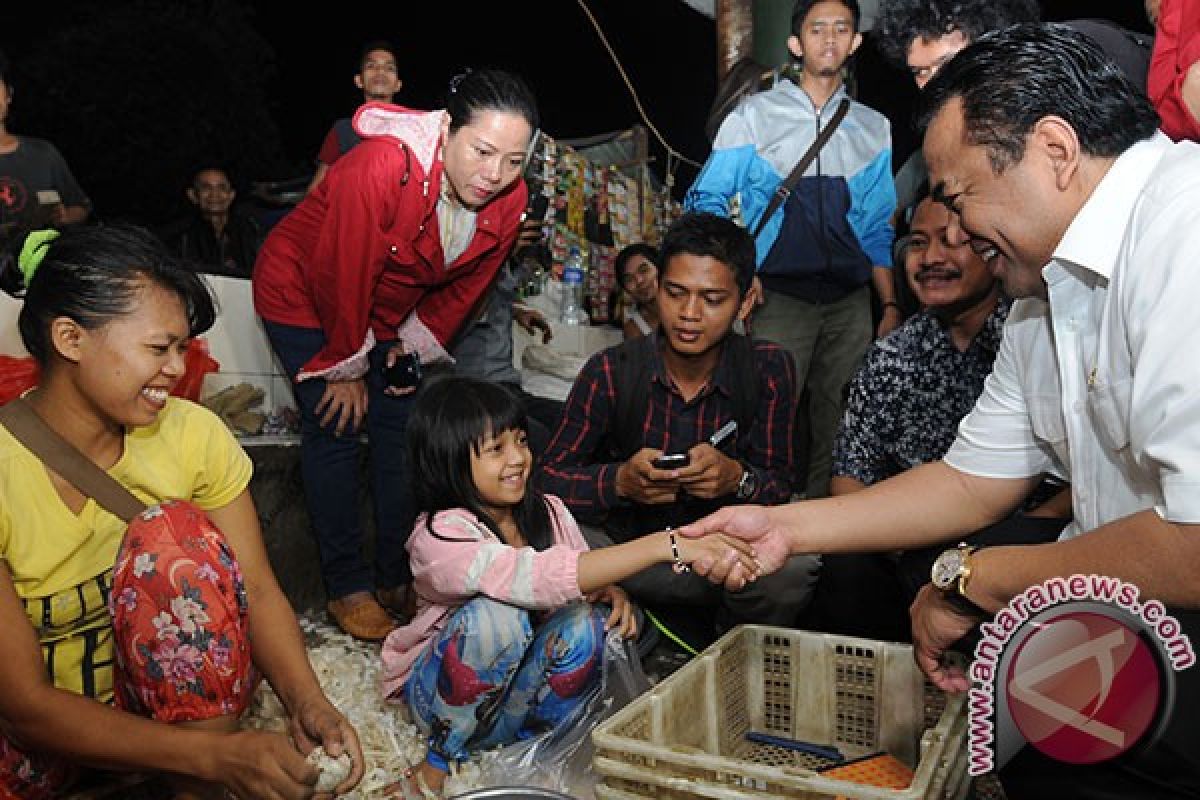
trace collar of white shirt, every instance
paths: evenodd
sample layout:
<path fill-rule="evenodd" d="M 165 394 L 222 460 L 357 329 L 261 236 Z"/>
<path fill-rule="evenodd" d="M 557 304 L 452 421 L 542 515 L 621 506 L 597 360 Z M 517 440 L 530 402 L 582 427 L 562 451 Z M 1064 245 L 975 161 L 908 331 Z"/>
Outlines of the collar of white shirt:
<path fill-rule="evenodd" d="M 1149 179 L 1154 173 L 1154 165 L 1171 145 L 1171 140 L 1159 131 L 1150 138 L 1137 142 L 1118 157 L 1097 185 L 1064 234 L 1053 254 L 1053 261 L 1069 262 L 1091 271 L 1110 280 L 1127 234 L 1127 226 L 1114 224 L 1114 220 L 1130 220 L 1133 207 Z"/>

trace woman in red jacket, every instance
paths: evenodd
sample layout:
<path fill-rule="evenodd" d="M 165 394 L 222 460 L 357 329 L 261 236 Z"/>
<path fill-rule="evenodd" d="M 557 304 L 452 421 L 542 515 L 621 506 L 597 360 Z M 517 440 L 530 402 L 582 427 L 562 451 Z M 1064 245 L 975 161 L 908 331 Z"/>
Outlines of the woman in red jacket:
<path fill-rule="evenodd" d="M 488 288 L 516 238 L 527 197 L 521 173 L 539 124 L 535 100 L 523 80 L 502 70 L 470 71 L 452 81 L 444 110 L 425 112 L 368 102 L 355 113 L 354 124 L 363 141 L 331 167 L 324 181 L 273 229 L 259 254 L 253 279 L 255 306 L 275 351 L 292 380 L 302 419 L 302 467 L 307 505 L 317 540 L 330 613 L 346 632 L 363 639 L 382 639 L 394 625 L 384 606 L 398 610 L 411 580 L 404 545 L 414 519 L 403 454 L 411 397 L 388 388 L 382 372 L 394 344 L 416 353 L 424 364 L 451 359 L 444 348 Z M 374 577 L 362 556 L 362 527 L 358 513 L 359 469 L 358 432 L 364 423 L 370 446 L 370 468 L 376 527 Z"/>

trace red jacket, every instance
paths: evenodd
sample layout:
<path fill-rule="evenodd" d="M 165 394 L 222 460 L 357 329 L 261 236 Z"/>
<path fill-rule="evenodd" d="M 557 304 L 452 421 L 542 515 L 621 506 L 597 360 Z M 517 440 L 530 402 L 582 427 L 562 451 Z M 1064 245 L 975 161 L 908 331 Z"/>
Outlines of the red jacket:
<path fill-rule="evenodd" d="M 1162 0 L 1147 82 L 1148 94 L 1161 118 L 1161 129 L 1174 140 L 1189 139 L 1200 141 L 1200 122 L 1189 111 L 1181 98 L 1181 85 L 1188 68 L 1200 58 L 1200 0 Z"/>
<path fill-rule="evenodd" d="M 410 331 L 415 325 L 444 348 L 485 292 L 516 239 L 528 192 L 520 179 L 478 211 L 475 234 L 465 252 L 447 269 L 441 247 L 436 207 L 442 171 L 437 136 L 445 112 L 415 112 L 385 104 L 367 104 L 355 116 L 356 127 L 363 113 L 401 122 L 389 129 L 403 133 L 365 133 L 363 142 L 337 161 L 317 188 L 272 229 L 257 258 L 253 280 L 255 309 L 263 319 L 286 325 L 323 330 L 326 346 L 305 364 L 298 379 L 321 375 L 360 359 L 373 341 L 394 341 L 403 322 Z M 366 370 L 363 366 L 351 369 L 352 378 Z M 376 131 L 389 127 L 365 122 Z"/>

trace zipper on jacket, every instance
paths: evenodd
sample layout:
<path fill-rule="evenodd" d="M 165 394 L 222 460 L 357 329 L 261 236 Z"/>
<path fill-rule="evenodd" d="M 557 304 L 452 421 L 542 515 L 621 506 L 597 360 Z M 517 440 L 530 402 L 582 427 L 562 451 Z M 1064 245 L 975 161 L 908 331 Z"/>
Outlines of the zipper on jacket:
<path fill-rule="evenodd" d="M 828 281 L 832 275 L 832 258 L 828 238 L 828 227 L 826 223 L 823 205 L 823 185 L 820 179 L 822 175 L 821 166 L 821 153 L 818 152 L 815 162 L 816 166 L 817 210 L 817 220 L 820 233 L 820 241 L 825 263 L 825 270 L 818 278 L 823 282 Z M 820 137 L 822 130 L 821 117 L 822 113 L 830 104 L 831 96 L 820 109 L 816 109 L 816 138 Z"/>

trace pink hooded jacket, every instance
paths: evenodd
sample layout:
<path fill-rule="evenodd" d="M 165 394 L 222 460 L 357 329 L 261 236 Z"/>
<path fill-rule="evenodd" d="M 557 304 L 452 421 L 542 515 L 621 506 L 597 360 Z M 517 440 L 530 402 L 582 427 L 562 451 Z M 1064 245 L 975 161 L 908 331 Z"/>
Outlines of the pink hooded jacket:
<path fill-rule="evenodd" d="M 529 547 L 515 548 L 498 539 L 474 514 L 462 508 L 438 512 L 432 520 L 437 537 L 430 530 L 425 513 L 419 516 L 407 543 L 417 596 L 417 612 L 411 622 L 390 632 L 382 647 L 384 698 L 395 698 L 404 685 L 418 656 L 443 627 L 456 609 L 480 594 L 532 610 L 553 610 L 582 597 L 577 578 L 578 556 L 589 549 L 574 519 L 558 496 L 546 495 L 554 530 L 555 544 L 541 552 Z"/>

